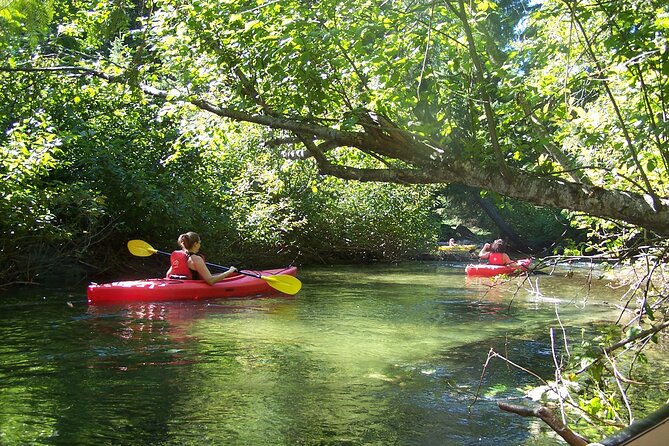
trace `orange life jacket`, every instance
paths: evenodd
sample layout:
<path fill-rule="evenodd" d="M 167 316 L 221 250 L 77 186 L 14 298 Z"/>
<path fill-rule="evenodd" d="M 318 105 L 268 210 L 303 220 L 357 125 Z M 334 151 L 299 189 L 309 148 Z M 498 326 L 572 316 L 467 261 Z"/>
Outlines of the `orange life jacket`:
<path fill-rule="evenodd" d="M 194 254 L 181 250 L 175 250 L 170 254 L 171 270 L 170 278 L 184 278 L 188 280 L 199 280 L 199 273 L 195 270 L 190 269 L 188 266 L 188 259 Z"/>
<path fill-rule="evenodd" d="M 488 258 L 488 263 L 494 265 L 506 265 L 504 258 L 504 254 L 502 253 L 490 253 L 489 257 Z"/>

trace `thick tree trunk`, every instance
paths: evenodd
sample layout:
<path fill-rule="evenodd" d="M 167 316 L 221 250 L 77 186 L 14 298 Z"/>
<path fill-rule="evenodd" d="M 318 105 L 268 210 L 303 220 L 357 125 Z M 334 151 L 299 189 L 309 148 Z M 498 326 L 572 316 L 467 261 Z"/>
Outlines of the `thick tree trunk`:
<path fill-rule="evenodd" d="M 428 166 L 421 170 L 415 169 L 393 170 L 385 169 L 356 169 L 319 162 L 319 166 L 323 174 L 333 175 L 345 179 L 353 179 L 361 181 L 378 181 L 408 184 L 425 184 L 454 183 L 483 188 L 507 196 L 542 206 L 581 212 L 590 215 L 615 220 L 620 220 L 654 231 L 663 236 L 669 236 L 669 199 L 661 199 L 661 209 L 653 208 L 651 199 L 635 193 L 580 184 L 556 178 L 542 177 L 523 171 L 513 171 L 514 181 L 505 182 L 494 169 L 487 169 L 466 160 L 457 160 L 442 168 L 435 168 Z"/>

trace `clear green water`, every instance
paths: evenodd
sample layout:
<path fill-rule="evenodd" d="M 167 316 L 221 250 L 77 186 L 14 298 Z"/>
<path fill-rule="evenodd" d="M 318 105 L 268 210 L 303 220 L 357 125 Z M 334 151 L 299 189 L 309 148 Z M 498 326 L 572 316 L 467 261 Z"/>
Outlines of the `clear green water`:
<path fill-rule="evenodd" d="M 557 445 L 562 443 L 539 422 L 499 411 L 494 401 L 501 397 L 518 395 L 511 389 L 532 381 L 530 377 L 497 361 L 484 377 L 480 400 L 471 408 L 487 354 L 491 347 L 546 378 L 553 374 L 548 329 L 557 326 L 556 307 L 567 329 L 617 317 L 618 312 L 605 302 L 614 299 L 607 288 L 587 288 L 581 278 L 534 276 L 544 296 L 538 298 L 526 285 L 515 294 L 517 282 L 489 290 L 489 280 L 466 280 L 462 266 L 435 262 L 385 266 L 365 266 L 300 269 L 303 290 L 294 298 L 272 298 L 88 308 L 84 290 L 20 290 L 0 296 L 0 445 Z"/>

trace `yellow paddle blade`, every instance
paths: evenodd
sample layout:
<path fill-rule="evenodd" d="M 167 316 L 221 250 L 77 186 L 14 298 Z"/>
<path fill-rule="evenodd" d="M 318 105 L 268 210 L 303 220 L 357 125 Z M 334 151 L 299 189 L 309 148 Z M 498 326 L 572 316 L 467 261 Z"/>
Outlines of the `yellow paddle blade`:
<path fill-rule="evenodd" d="M 270 286 L 279 291 L 283 293 L 293 295 L 297 293 L 301 289 L 302 285 L 301 281 L 295 277 L 290 275 L 275 275 L 271 276 L 261 276 L 260 278 L 266 281 Z"/>
<path fill-rule="evenodd" d="M 133 255 L 141 257 L 147 257 L 159 252 L 147 243 L 141 240 L 130 240 L 127 244 L 128 249 Z"/>

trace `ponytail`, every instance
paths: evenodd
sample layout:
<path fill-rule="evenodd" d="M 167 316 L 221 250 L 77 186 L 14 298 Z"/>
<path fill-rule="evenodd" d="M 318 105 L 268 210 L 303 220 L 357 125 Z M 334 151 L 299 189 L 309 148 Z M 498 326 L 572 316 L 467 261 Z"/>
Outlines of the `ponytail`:
<path fill-rule="evenodd" d="M 196 233 L 191 231 L 180 235 L 178 239 L 178 244 L 188 251 L 194 246 L 194 244 L 200 241 L 200 236 Z"/>

